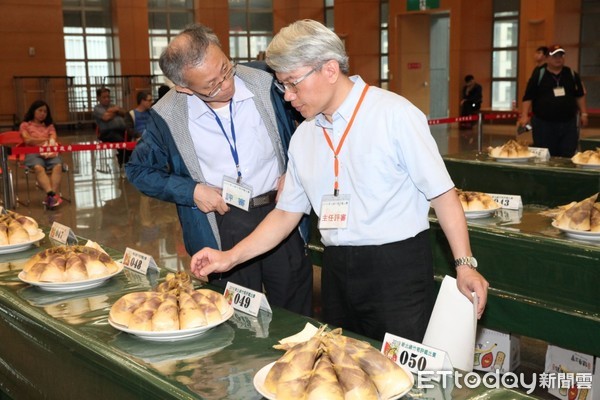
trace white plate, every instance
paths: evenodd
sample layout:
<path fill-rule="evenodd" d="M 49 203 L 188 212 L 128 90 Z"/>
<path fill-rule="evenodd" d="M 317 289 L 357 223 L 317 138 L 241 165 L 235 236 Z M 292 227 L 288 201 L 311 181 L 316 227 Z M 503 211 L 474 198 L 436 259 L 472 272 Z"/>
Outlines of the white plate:
<path fill-rule="evenodd" d="M 486 218 L 492 216 L 493 216 L 494 213 L 502 207 L 496 207 L 496 208 L 484 210 L 472 211 L 464 211 L 466 219 L 470 219 Z"/>
<path fill-rule="evenodd" d="M 18 276 L 20 280 L 31 285 L 47 291 L 66 292 L 78 291 L 96 287 L 102 285 L 106 281 L 119 273 L 123 270 L 123 264 L 117 263 L 119 267 L 116 272 L 106 276 L 82 281 L 70 282 L 38 282 L 28 281 L 23 278 L 25 272 L 21 271 Z"/>
<path fill-rule="evenodd" d="M 521 157 L 499 157 L 489 156 L 492 158 L 496 160 L 496 161 L 505 162 L 525 162 L 535 158 L 535 155 L 529 155 L 531 156 Z"/>
<path fill-rule="evenodd" d="M 32 237 L 30 237 L 31 240 L 27 242 L 17 244 L 0 246 L 0 254 L 6 254 L 13 253 L 25 250 L 31 247 L 35 243 L 39 241 L 44 238 L 45 234 L 43 233 L 41 229 L 38 229 L 38 233 Z"/>
<path fill-rule="evenodd" d="M 568 236 L 573 238 L 585 240 L 591 240 L 595 241 L 600 240 L 600 232 L 593 232 L 577 230 L 572 229 L 564 228 L 557 226 L 555 221 L 553 221 L 552 226 L 558 229 L 563 232 Z"/>
<path fill-rule="evenodd" d="M 595 164 L 579 163 L 572 161 L 574 165 L 586 169 L 600 169 L 600 164 Z"/>
<path fill-rule="evenodd" d="M 194 328 L 182 330 L 157 332 L 134 330 L 125 327 L 112 321 L 110 317 L 108 319 L 109 324 L 118 330 L 135 335 L 142 339 L 154 341 L 172 341 L 185 339 L 202 334 L 228 320 L 233 315 L 234 311 L 233 307 L 230 306 L 228 310 L 222 315 L 223 319 L 216 323 Z"/>
<path fill-rule="evenodd" d="M 264 397 L 270 400 L 276 400 L 275 395 L 267 390 L 264 385 L 267 376 L 270 370 L 275 363 L 276 362 L 272 362 L 259 370 L 255 375 L 253 381 L 255 387 L 258 392 Z M 399 399 L 408 393 L 412 388 L 414 384 L 414 377 L 411 372 L 410 372 L 401 366 L 409 377 L 411 381 L 411 386 L 404 392 L 392 397 L 386 400 L 394 400 Z"/>

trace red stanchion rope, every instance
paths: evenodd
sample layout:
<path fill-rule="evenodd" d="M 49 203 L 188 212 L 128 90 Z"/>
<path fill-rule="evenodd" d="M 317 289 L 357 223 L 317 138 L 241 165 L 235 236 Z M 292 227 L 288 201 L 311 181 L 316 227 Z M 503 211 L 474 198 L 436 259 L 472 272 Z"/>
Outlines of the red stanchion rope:
<path fill-rule="evenodd" d="M 479 116 L 477 115 L 469 115 L 471 116 L 466 116 L 447 118 L 436 119 L 428 120 L 428 124 L 431 125 L 444 124 L 458 122 L 464 122 L 475 121 L 479 120 Z"/>
<path fill-rule="evenodd" d="M 519 113 L 492 113 L 490 114 L 484 114 L 483 117 L 484 120 L 489 120 L 508 119 L 518 119 L 520 115 Z"/>
<path fill-rule="evenodd" d="M 458 122 L 462 122 L 479 121 L 479 115 L 475 114 L 475 115 L 456 117 L 445 118 L 435 119 L 428 120 L 428 124 L 431 125 L 445 124 Z M 511 112 L 512 113 L 496 113 L 482 114 L 482 120 L 499 120 L 514 119 L 518 119 L 520 114 Z"/>
<path fill-rule="evenodd" d="M 53 153 L 70 152 L 85 151 L 108 150 L 131 150 L 135 148 L 137 142 L 115 142 L 113 143 L 106 142 L 102 143 L 80 144 L 72 144 L 44 146 L 16 146 L 11 148 L 11 154 L 15 155 L 37 153 Z"/>

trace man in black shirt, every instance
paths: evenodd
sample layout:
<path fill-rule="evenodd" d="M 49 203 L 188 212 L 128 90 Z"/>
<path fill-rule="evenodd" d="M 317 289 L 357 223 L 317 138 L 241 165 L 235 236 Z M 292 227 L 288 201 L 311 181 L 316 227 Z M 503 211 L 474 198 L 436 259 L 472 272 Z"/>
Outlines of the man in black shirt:
<path fill-rule="evenodd" d="M 522 111 L 519 121 L 520 126 L 526 126 L 530 121 L 533 131 L 533 145 L 537 147 L 548 148 L 551 156 L 572 157 L 577 149 L 579 134 L 577 120 L 578 112 L 582 126 L 587 126 L 588 120 L 584 90 L 583 85 L 578 74 L 564 65 L 565 50 L 558 45 L 554 45 L 549 48 L 549 54 L 546 65 L 535 69 L 528 82 L 522 105 Z M 533 116 L 530 120 L 530 111 L 533 111 Z"/>

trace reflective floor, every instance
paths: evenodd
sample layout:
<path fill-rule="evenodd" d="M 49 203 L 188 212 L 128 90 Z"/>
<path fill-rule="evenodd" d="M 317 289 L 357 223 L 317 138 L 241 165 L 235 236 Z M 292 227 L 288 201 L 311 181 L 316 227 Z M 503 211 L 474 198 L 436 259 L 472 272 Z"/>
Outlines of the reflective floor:
<path fill-rule="evenodd" d="M 35 218 L 40 225 L 49 226 L 55 221 L 70 227 L 76 234 L 122 252 L 129 247 L 152 256 L 159 266 L 174 270 L 179 266 L 188 267 L 190 258 L 187 254 L 182 243 L 181 232 L 174 205 L 149 198 L 141 194 L 123 177 L 112 151 L 90 152 L 63 153 L 63 158 L 70 168 L 70 175 L 64 175 L 62 186 L 63 197 L 71 199 L 54 210 L 46 210 L 43 205 L 44 193 L 35 187 L 33 176 L 29 182 L 29 191 L 26 184 L 23 170 L 16 171 L 17 195 L 21 202 L 27 201 L 28 193 L 31 201 L 28 207 L 18 203 L 17 211 Z M 477 150 L 479 145 L 483 149 L 501 144 L 515 136 L 514 126 L 502 125 L 490 125 L 485 127 L 481 145 L 478 144 L 476 129 L 462 130 L 446 125 L 432 126 L 432 132 L 442 154 Z M 543 371 L 546 343 L 528 338 L 521 338 L 521 370 L 539 372 Z M 90 142 L 96 138 L 92 128 L 77 130 L 58 130 L 61 143 L 75 143 Z M 316 269 L 315 293 L 318 307 L 319 280 L 320 272 Z M 585 136 L 598 135 L 598 130 L 587 130 Z M 540 396 L 552 398 L 545 393 L 535 393 Z M 67 180 L 71 182 L 69 195 Z"/>
<path fill-rule="evenodd" d="M 177 269 L 178 264 L 187 266 L 190 260 L 183 247 L 180 228 L 174 205 L 156 200 L 140 194 L 123 176 L 119 169 L 114 151 L 107 150 L 94 152 L 86 151 L 62 154 L 63 160 L 69 167 L 70 172 L 63 175 L 63 180 L 61 185 L 64 202 L 54 210 L 47 210 L 42 203 L 45 194 L 36 187 L 34 177 L 30 175 L 28 191 L 23 170 L 17 171 L 18 176 L 13 178 L 17 185 L 16 193 L 18 197 L 17 211 L 35 218 L 40 225 L 49 226 L 56 221 L 71 228 L 76 235 L 93 240 L 105 246 L 122 251 L 129 247 L 152 256 L 158 265 L 171 269 Z M 66 130 L 59 133 L 61 143 L 78 143 L 89 142 L 95 138 L 95 133 L 91 130 L 70 131 Z M 28 196 L 31 201 L 28 207 L 22 204 L 28 201 Z"/>

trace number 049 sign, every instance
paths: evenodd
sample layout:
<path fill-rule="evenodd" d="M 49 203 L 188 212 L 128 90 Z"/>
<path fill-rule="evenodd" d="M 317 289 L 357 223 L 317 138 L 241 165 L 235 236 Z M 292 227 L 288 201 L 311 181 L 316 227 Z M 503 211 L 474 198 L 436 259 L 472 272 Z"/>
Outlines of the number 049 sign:
<path fill-rule="evenodd" d="M 244 312 L 253 316 L 257 316 L 259 311 L 261 308 L 271 313 L 272 311 L 268 302 L 264 294 L 244 287 L 231 282 L 228 282 L 225 289 L 224 296 L 227 301 L 231 304 L 234 309 Z"/>

